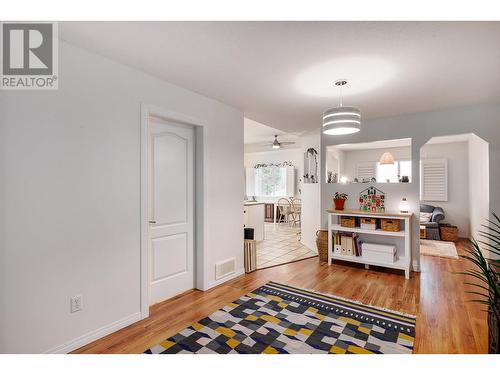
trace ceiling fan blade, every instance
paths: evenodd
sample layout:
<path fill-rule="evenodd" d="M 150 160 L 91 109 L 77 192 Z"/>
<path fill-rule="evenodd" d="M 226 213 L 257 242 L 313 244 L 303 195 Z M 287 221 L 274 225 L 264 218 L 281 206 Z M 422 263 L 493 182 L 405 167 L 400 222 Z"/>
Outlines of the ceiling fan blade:
<path fill-rule="evenodd" d="M 280 142 L 281 145 L 289 145 L 294 144 L 297 142 Z"/>

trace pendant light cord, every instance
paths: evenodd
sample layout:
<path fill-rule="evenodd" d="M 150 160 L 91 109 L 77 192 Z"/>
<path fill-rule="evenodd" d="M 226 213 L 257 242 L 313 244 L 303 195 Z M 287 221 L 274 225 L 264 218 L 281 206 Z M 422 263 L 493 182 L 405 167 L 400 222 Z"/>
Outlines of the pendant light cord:
<path fill-rule="evenodd" d="M 340 85 L 340 107 L 344 106 L 343 105 L 342 100 L 342 91 L 343 85 Z"/>

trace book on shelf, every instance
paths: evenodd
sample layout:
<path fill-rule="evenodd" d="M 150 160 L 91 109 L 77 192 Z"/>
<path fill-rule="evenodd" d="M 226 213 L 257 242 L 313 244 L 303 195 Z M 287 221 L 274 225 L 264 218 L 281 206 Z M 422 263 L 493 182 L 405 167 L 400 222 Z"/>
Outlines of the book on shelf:
<path fill-rule="evenodd" d="M 356 251 L 356 256 L 362 256 L 362 243 L 361 239 L 357 234 L 354 238 L 354 242 Z"/>
<path fill-rule="evenodd" d="M 333 233 L 333 250 L 334 254 L 340 255 L 353 256 L 361 256 L 361 241 L 358 235 L 354 233 L 350 232 L 339 232 L 341 231 Z"/>

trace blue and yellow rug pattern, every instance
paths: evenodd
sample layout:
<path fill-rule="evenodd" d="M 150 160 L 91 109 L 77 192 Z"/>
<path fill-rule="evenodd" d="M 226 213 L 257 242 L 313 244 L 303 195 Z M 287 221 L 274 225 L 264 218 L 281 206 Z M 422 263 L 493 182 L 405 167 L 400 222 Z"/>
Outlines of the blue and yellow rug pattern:
<path fill-rule="evenodd" d="M 165 354 L 188 353 L 227 354 L 231 353 L 250 354 L 271 353 L 280 354 L 312 354 L 333 353 L 337 354 L 350 353 L 411 354 L 413 349 L 416 318 L 412 316 L 340 298 L 274 282 L 269 282 L 226 306 L 144 352 Z"/>

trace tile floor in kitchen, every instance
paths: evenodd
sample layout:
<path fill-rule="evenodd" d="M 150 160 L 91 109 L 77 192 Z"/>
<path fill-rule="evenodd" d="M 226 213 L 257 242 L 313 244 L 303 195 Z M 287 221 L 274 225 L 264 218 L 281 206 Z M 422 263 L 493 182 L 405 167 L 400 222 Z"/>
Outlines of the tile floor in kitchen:
<path fill-rule="evenodd" d="M 317 252 L 308 248 L 300 243 L 300 226 L 291 226 L 285 223 L 277 224 L 275 229 L 273 223 L 265 223 L 265 240 L 257 243 L 257 268 L 260 269 L 317 256 Z"/>

